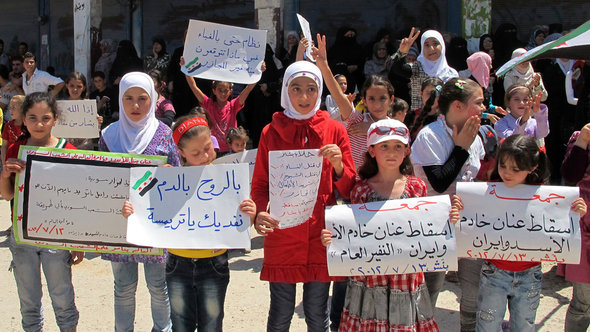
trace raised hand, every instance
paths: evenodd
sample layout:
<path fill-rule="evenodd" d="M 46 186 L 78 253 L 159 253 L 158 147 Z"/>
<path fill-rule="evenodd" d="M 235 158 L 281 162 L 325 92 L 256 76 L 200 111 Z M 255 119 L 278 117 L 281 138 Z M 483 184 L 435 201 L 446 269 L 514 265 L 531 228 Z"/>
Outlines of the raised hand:
<path fill-rule="evenodd" d="M 453 140 L 456 146 L 459 146 L 468 151 L 470 147 L 478 133 L 480 125 L 480 119 L 478 115 L 474 115 L 467 119 L 460 132 L 454 124 L 453 128 Z"/>
<path fill-rule="evenodd" d="M 404 54 L 408 53 L 411 47 L 414 43 L 420 34 L 420 30 L 418 30 L 414 27 L 412 27 L 411 31 L 408 37 L 402 39 L 398 50 L 399 50 L 400 53 Z"/>

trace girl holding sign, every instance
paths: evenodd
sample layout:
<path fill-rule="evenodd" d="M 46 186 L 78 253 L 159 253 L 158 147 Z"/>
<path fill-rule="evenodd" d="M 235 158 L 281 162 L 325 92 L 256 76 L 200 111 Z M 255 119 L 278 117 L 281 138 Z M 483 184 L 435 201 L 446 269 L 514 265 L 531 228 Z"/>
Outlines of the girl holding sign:
<path fill-rule="evenodd" d="M 313 51 L 320 68 L 308 61 L 297 61 L 286 69 L 282 85 L 281 104 L 286 111 L 274 113 L 272 122 L 264 128 L 261 137 L 252 183 L 252 197 L 256 203 L 258 213 L 255 222 L 257 232 L 266 236 L 264 243 L 264 259 L 260 279 L 270 281 L 271 302 L 267 326 L 267 331 L 288 331 L 295 306 L 296 283 L 300 282 L 304 284 L 303 304 L 308 331 L 327 331 L 329 323 L 327 303 L 331 278 L 328 274 L 326 252 L 320 240 L 321 230 L 325 228 L 324 211 L 326 206 L 336 204 L 334 189 L 343 197 L 348 197 L 351 188 L 354 183 L 355 173 L 348 136 L 344 127 L 330 117 L 329 112 L 319 112 L 323 82 L 322 77 L 334 80 L 334 86 L 339 89 L 327 64 L 325 38 L 318 37 L 319 48 Z M 319 187 L 312 216 L 301 225 L 284 229 L 279 228 L 280 221 L 272 218 L 267 208 L 269 204 L 269 151 L 278 150 L 297 150 L 300 149 L 319 149 L 319 153 L 324 157 Z"/>
<path fill-rule="evenodd" d="M 340 323 L 339 331 L 373 331 L 377 330 L 430 331 L 438 331 L 438 327 L 433 317 L 433 312 L 423 272 L 417 273 L 351 277 L 347 286 L 345 306 Z M 375 201 L 426 196 L 426 185 L 424 181 L 414 176 L 411 162 L 409 158 L 410 150 L 409 144 L 410 136 L 408 128 L 399 120 L 387 119 L 372 123 L 368 131 L 366 161 L 359 170 L 360 181 L 354 187 L 351 194 L 351 200 L 354 205 Z M 326 246 L 331 243 L 332 233 L 325 228 L 322 232 L 322 243 Z M 371 303 L 366 303 L 366 298 L 371 298 Z"/>
<path fill-rule="evenodd" d="M 22 318 L 22 326 L 25 331 L 39 331 L 43 330 L 42 286 L 40 269 L 42 265 L 49 293 L 55 313 L 57 323 L 61 331 L 75 331 L 78 323 L 79 314 L 75 306 L 72 280 L 71 265 L 80 263 L 84 257 L 84 253 L 50 249 L 24 244 L 17 244 L 13 233 L 10 238 L 10 247 L 13 257 L 11 269 L 14 273 L 20 302 Z M 57 108 L 55 99 L 47 93 L 36 92 L 26 96 L 22 107 L 23 135 L 13 144 L 8 149 L 5 157 L 6 161 L 0 177 L 0 193 L 4 199 L 10 200 L 14 197 L 15 179 L 15 174 L 23 171 L 26 163 L 18 158 L 19 147 L 23 145 L 58 148 L 75 149 L 73 145 L 60 138 L 53 136 L 50 132 L 57 122 Z"/>
<path fill-rule="evenodd" d="M 179 167 L 180 163 L 178 151 L 172 137 L 172 132 L 167 125 L 156 119 L 155 108 L 158 97 L 152 78 L 147 74 L 139 72 L 132 72 L 125 75 L 119 83 L 119 109 L 121 110 L 119 120 L 111 124 L 103 130 L 99 143 L 99 151 L 152 155 L 168 156 L 168 164 Z M 102 254 L 102 258 L 111 261 L 114 276 L 115 308 L 115 331 L 132 331 L 135 318 L 135 295 L 138 278 L 138 263 L 144 263 L 145 278 L 151 297 L 152 316 L 154 323 L 153 330 L 162 331 L 168 331 L 171 327 L 170 312 L 165 269 L 166 255 L 142 255 Z"/>
<path fill-rule="evenodd" d="M 194 78 L 186 75 L 187 82 L 193 93 L 201 105 L 206 109 L 212 124 L 211 132 L 216 138 L 219 144 L 219 149 L 222 154 L 229 152 L 230 147 L 225 140 L 230 128 L 237 128 L 237 120 L 236 115 L 244 106 L 245 101 L 252 90 L 256 85 L 256 83 L 248 84 L 242 91 L 237 98 L 229 100 L 232 94 L 233 88 L 233 83 L 229 82 L 215 81 L 212 82 L 212 88 L 213 96 L 209 97 L 202 92 L 197 86 Z M 182 56 L 179 65 L 184 66 L 185 62 Z M 266 70 L 266 65 L 262 61 L 262 72 Z"/>
<path fill-rule="evenodd" d="M 478 83 L 469 79 L 451 79 L 443 85 L 438 98 L 438 107 L 441 114 L 435 121 L 423 127 L 418 133 L 412 147 L 411 157 L 416 175 L 426 182 L 429 195 L 450 194 L 455 193 L 456 181 L 473 181 L 476 177 L 480 168 L 480 160 L 484 158 L 485 152 L 482 141 L 478 134 L 480 123 L 480 118 L 485 109 L 483 92 Z M 458 260 L 458 276 L 462 290 L 461 295 L 461 330 L 471 331 L 475 330 L 476 316 L 477 291 L 481 261 L 462 258 Z M 431 299 L 431 304 L 435 307 L 439 291 L 443 287 L 445 272 L 427 272 L 425 275 Z"/>
<path fill-rule="evenodd" d="M 168 256 L 166 264 L 166 278 L 171 307 L 171 318 L 174 331 L 203 331 L 223 331 L 222 325 L 224 314 L 224 302 L 229 280 L 228 253 L 226 249 L 168 249 Z M 198 166 L 209 165 L 216 157 L 209 127 L 207 122 L 204 118 L 188 115 L 178 119 L 173 131 L 173 138 L 178 147 L 180 153 L 183 166 Z M 238 206 L 241 212 L 252 219 L 256 213 L 256 206 L 253 200 L 247 198 Z M 130 202 L 125 202 L 122 212 L 124 217 L 128 218 L 133 212 L 133 207 Z"/>
<path fill-rule="evenodd" d="M 502 329 L 502 321 L 508 304 L 510 315 L 509 327 L 511 331 L 535 331 L 535 322 L 536 310 L 539 304 L 542 282 L 541 262 L 524 262 L 493 260 L 485 260 L 481 270 L 477 308 L 477 323 L 476 330 L 485 332 L 490 331 L 496 332 Z M 509 189 L 520 184 L 540 185 L 547 182 L 549 178 L 548 158 L 544 151 L 540 148 L 532 137 L 524 135 L 514 135 L 505 139 L 499 147 L 496 165 L 491 177 L 492 181 L 502 181 Z M 451 213 L 451 222 L 456 223 L 460 218 L 460 211 L 463 207 L 460 197 L 454 195 Z M 586 213 L 587 206 L 582 198 L 578 198 L 572 204 L 571 209 L 583 217 Z"/>

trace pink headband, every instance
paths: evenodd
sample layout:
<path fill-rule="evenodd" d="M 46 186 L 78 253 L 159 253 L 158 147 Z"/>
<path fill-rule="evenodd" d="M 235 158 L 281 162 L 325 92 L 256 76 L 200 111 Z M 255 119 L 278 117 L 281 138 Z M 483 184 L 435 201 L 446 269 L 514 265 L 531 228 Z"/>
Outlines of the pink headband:
<path fill-rule="evenodd" d="M 505 94 L 509 94 L 513 92 L 518 89 L 525 89 L 529 90 L 530 93 L 530 89 L 527 86 L 519 85 L 517 86 L 516 86 L 511 89 Z"/>
<path fill-rule="evenodd" d="M 173 133 L 173 139 L 176 145 L 178 145 L 179 141 L 183 134 L 193 127 L 197 126 L 202 125 L 209 127 L 207 122 L 205 119 L 197 117 L 198 118 L 192 118 L 184 122 L 175 129 Z"/>

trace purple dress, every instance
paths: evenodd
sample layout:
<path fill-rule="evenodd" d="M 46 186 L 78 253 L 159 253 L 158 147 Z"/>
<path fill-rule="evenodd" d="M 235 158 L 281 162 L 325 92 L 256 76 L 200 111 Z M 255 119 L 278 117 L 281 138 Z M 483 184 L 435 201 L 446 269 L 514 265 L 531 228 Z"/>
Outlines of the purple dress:
<path fill-rule="evenodd" d="M 565 158 L 562 164 L 562 175 L 567 185 L 579 185 L 580 195 L 587 203 L 590 202 L 590 147 L 583 149 L 575 145 L 575 142 L 581 132 L 575 131 L 569 141 Z M 580 264 L 567 264 L 558 266 L 558 274 L 564 275 L 568 281 L 590 284 L 590 256 L 588 252 L 590 248 L 590 213 L 588 213 L 580 219 L 581 239 L 581 249 Z"/>
<path fill-rule="evenodd" d="M 180 160 L 177 147 L 173 140 L 171 129 L 165 124 L 160 121 L 157 129 L 151 141 L 142 153 L 144 155 L 159 155 L 168 157 L 167 163 L 173 166 L 180 166 Z M 101 255 L 101 258 L 110 261 L 124 263 L 136 262 L 141 263 L 165 263 L 167 255 L 166 250 L 163 255 L 154 255 L 114 254 L 106 253 Z M 102 137 L 99 139 L 99 150 L 107 152 L 120 152 L 118 151 L 110 151 Z"/>

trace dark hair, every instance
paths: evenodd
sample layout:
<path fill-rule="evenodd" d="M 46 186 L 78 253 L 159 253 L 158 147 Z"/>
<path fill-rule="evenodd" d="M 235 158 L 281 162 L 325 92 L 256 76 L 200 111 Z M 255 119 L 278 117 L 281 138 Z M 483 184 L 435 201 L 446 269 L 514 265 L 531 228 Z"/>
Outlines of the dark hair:
<path fill-rule="evenodd" d="M 487 52 L 489 51 L 485 50 L 483 45 L 486 38 L 490 38 L 492 42 L 493 43 L 494 43 L 494 39 L 492 35 L 488 34 L 482 34 L 484 35 L 480 36 L 479 45 L 479 51 Z M 493 50 L 493 47 L 492 48 Z"/>
<path fill-rule="evenodd" d="M 25 42 L 20 42 L 19 45 L 20 47 L 21 45 L 26 47 L 28 50 L 28 44 Z"/>
<path fill-rule="evenodd" d="M 199 125 L 191 128 L 182 134 L 177 145 L 179 149 L 183 149 L 185 141 L 206 132 L 210 135 L 211 131 L 210 131 L 209 127 L 203 125 Z M 192 118 L 196 118 L 197 116 L 190 115 L 186 115 L 177 119 L 172 128 L 173 133 L 179 125 L 180 126 L 184 122 Z"/>
<path fill-rule="evenodd" d="M 44 92 L 35 92 L 26 96 L 22 106 L 22 118 L 24 119 L 27 113 L 35 104 L 45 102 L 48 106 L 55 119 L 58 117 L 56 101 L 54 97 L 50 93 Z M 21 129 L 22 133 L 21 138 L 27 139 L 31 136 L 23 122 Z"/>
<path fill-rule="evenodd" d="M 249 139 L 247 131 L 241 126 L 240 126 L 236 128 L 231 128 L 226 136 L 226 140 L 228 144 L 231 144 L 234 140 L 238 139 L 247 141 Z"/>
<path fill-rule="evenodd" d="M 163 80 L 163 76 L 160 70 L 152 69 L 147 73 L 154 81 L 155 79 L 155 88 L 157 92 L 161 95 L 163 95 L 167 98 L 165 86 L 165 81 Z"/>
<path fill-rule="evenodd" d="M 473 80 L 466 78 L 453 78 L 446 82 L 443 86 L 439 97 L 438 104 L 440 112 L 445 116 L 449 110 L 451 104 L 455 101 L 459 101 L 463 103 L 467 103 L 470 97 L 476 92 L 481 90 L 481 86 Z"/>
<path fill-rule="evenodd" d="M 409 106 L 407 102 L 403 99 L 399 98 L 395 98 L 393 104 L 391 115 L 394 116 L 399 112 L 401 112 L 405 111 L 409 109 Z"/>
<path fill-rule="evenodd" d="M 212 81 L 212 90 L 216 89 L 218 85 L 222 83 L 226 83 L 229 85 L 229 89 L 233 89 L 233 84 L 232 82 L 220 81 Z M 215 101 L 217 101 L 217 97 L 213 92 L 211 98 L 212 99 Z M 231 95 L 230 98 L 227 100 L 231 99 Z"/>
<path fill-rule="evenodd" d="M 160 52 L 158 52 L 158 57 L 159 57 L 167 53 L 166 50 L 166 44 L 163 38 L 155 37 L 152 39 L 152 46 L 156 43 L 160 44 L 162 48 Z"/>
<path fill-rule="evenodd" d="M 9 78 L 9 72 L 8 67 L 2 64 L 0 64 L 0 77 L 1 77 L 6 80 L 10 79 Z"/>
<path fill-rule="evenodd" d="M 23 55 L 23 59 L 32 58 L 34 59 L 32 60 L 37 60 L 35 59 L 35 55 L 31 52 L 27 52 Z"/>
<path fill-rule="evenodd" d="M 103 80 L 106 79 L 106 76 L 104 72 L 100 71 L 96 71 L 92 74 L 92 78 L 94 78 L 99 77 L 103 79 Z"/>
<path fill-rule="evenodd" d="M 88 88 L 86 77 L 81 73 L 76 71 L 70 73 L 67 77 L 65 81 L 66 87 L 70 80 L 79 80 L 83 83 L 84 87 L 84 91 L 82 92 L 80 97 L 84 100 L 87 96 Z M 68 94 L 69 96 L 69 92 L 68 90 Z M 67 86 L 66 89 L 67 91 Z"/>
<path fill-rule="evenodd" d="M 386 88 L 388 92 L 389 96 L 389 97 L 394 96 L 394 88 L 390 81 L 382 76 L 376 75 L 370 75 L 365 81 L 362 88 L 361 93 L 361 97 L 365 98 L 368 89 L 374 86 L 382 86 Z"/>
<path fill-rule="evenodd" d="M 210 127 L 211 125 L 211 121 L 208 114 L 206 109 L 200 106 L 196 106 L 189 110 L 188 114 L 191 118 L 194 117 L 199 117 L 204 118 L 207 122 Z"/>
<path fill-rule="evenodd" d="M 410 137 L 415 138 L 418 131 L 424 126 L 429 124 L 425 122 L 427 118 L 430 119 L 435 117 L 430 114 L 436 98 L 440 92 L 439 90 L 442 89 L 443 82 L 440 78 L 434 77 L 429 77 L 424 79 L 421 85 L 421 93 L 429 86 L 435 87 L 428 99 L 424 105 L 419 115 L 414 122 L 410 129 Z"/>
<path fill-rule="evenodd" d="M 377 175 L 379 170 L 376 158 L 372 157 L 369 152 L 365 152 L 364 161 L 362 166 L 358 170 L 358 174 L 361 179 L 369 179 Z M 410 154 L 408 154 L 401 163 L 400 168 L 400 173 L 403 175 L 413 175 L 414 173 L 413 166 L 410 158 Z"/>
<path fill-rule="evenodd" d="M 505 162 L 507 158 L 513 159 L 519 170 L 524 170 L 528 171 L 533 170 L 525 179 L 525 184 L 537 185 L 547 183 L 549 179 L 550 174 L 548 158 L 545 152 L 540 149 L 534 138 L 527 135 L 516 134 L 508 137 L 499 145 L 496 158 L 496 164 L 490 178 L 493 181 L 502 181 L 498 171 L 499 164 Z"/>
<path fill-rule="evenodd" d="M 20 55 L 14 55 L 11 57 L 11 61 L 18 61 L 22 63 L 24 60 L 22 56 Z"/>

